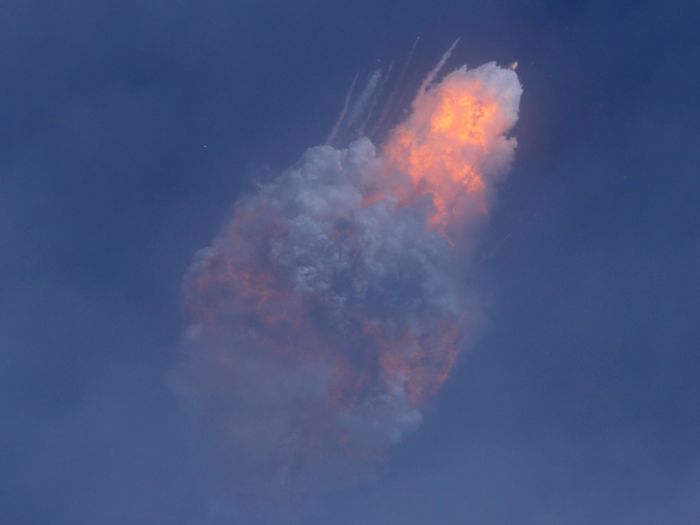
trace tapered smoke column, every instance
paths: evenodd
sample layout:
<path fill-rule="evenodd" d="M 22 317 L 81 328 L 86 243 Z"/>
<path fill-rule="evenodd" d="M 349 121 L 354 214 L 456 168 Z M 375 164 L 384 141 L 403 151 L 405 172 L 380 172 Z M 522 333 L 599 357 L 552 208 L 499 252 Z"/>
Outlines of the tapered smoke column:
<path fill-rule="evenodd" d="M 436 85 L 422 85 L 409 117 L 391 132 L 386 143 L 377 147 L 364 137 L 344 149 L 322 146 L 309 149 L 299 164 L 236 205 L 234 217 L 209 247 L 199 252 L 184 281 L 184 361 L 174 374 L 174 384 L 192 423 L 193 440 L 208 459 L 215 511 L 236 520 L 264 519 L 270 522 L 296 521 L 321 491 L 376 477 L 385 461 L 387 449 L 421 426 L 423 404 L 434 396 L 447 379 L 459 353 L 474 336 L 474 316 L 463 274 L 478 224 L 487 212 L 495 181 L 509 169 L 516 141 L 506 136 L 517 120 L 521 87 L 514 71 L 488 64 L 473 70 L 457 69 Z"/>

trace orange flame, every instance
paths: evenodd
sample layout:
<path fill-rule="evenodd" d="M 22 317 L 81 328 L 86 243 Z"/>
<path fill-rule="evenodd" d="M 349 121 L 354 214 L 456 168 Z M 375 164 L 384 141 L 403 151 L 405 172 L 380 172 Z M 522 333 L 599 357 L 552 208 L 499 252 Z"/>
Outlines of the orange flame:
<path fill-rule="evenodd" d="M 402 172 L 409 176 L 411 184 L 411 191 L 393 188 L 402 203 L 411 203 L 422 195 L 431 194 L 436 211 L 430 220 L 431 228 L 445 234 L 449 225 L 465 221 L 465 215 L 485 214 L 487 210 L 485 170 L 493 153 L 501 154 L 504 139 L 503 135 L 514 123 L 512 111 L 497 93 L 478 76 L 461 68 L 448 76 L 431 91 L 420 95 L 413 103 L 413 114 L 403 123 L 395 128 L 384 148 L 390 170 Z M 512 148 L 515 139 L 509 139 Z"/>

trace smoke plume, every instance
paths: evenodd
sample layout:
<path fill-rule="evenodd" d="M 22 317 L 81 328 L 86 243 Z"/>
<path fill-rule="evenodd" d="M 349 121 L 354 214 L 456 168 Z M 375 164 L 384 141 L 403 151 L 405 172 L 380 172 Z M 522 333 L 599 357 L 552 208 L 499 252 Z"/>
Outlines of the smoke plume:
<path fill-rule="evenodd" d="M 420 89 L 406 121 L 395 127 L 382 146 L 362 137 L 341 150 L 328 145 L 310 148 L 297 165 L 237 204 L 232 219 L 209 247 L 199 252 L 184 281 L 184 361 L 174 374 L 175 388 L 192 422 L 193 438 L 209 462 L 215 512 L 238 521 L 292 522 L 299 519 L 322 491 L 376 478 L 381 473 L 389 448 L 420 427 L 423 408 L 448 378 L 460 351 L 473 337 L 475 316 L 464 274 L 477 228 L 492 200 L 494 184 L 510 167 L 516 142 L 506 136 L 517 120 L 521 88 L 515 72 L 490 63 L 473 70 L 462 67 L 432 86 L 437 70 Z M 355 107 L 365 106 L 380 76 L 377 71 Z"/>

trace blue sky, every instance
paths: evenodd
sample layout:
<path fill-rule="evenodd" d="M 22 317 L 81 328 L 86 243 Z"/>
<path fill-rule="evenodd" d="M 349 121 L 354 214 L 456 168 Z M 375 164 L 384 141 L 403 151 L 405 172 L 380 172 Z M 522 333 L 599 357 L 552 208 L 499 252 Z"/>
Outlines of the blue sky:
<path fill-rule="evenodd" d="M 379 62 L 401 61 L 420 36 L 408 79 L 422 79 L 457 36 L 462 38 L 445 68 L 517 61 L 523 92 L 513 170 L 501 186 L 469 277 L 486 302 L 487 329 L 424 418 L 423 427 L 393 450 L 388 473 L 376 482 L 324 495 L 321 514 L 305 518 L 308 524 L 541 524 L 696 523 L 700 514 L 700 166 L 697 87 L 700 80 L 700 8 L 696 2 L 599 2 L 569 1 L 421 2 L 217 1 L 67 2 L 57 5 L 8 0 L 0 7 L 0 496 L 0 522 L 18 524 L 210 524 L 199 456 L 188 444 L 187 423 L 165 379 L 180 360 L 181 282 L 195 252 L 211 242 L 239 196 L 252 190 L 255 178 L 272 176 L 297 161 L 305 149 L 323 142 L 334 124 L 356 71 L 366 80 Z"/>

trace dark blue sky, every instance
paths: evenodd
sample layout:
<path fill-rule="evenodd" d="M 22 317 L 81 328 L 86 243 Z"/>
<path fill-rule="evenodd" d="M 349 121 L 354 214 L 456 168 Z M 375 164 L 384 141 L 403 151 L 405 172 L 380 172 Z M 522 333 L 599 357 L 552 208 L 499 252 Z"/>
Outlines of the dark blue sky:
<path fill-rule="evenodd" d="M 178 361 L 181 280 L 196 251 L 210 243 L 237 197 L 262 173 L 275 173 L 296 161 L 306 148 L 323 142 L 335 121 L 354 73 L 367 77 L 378 61 L 403 60 L 417 36 L 422 38 L 409 73 L 421 79 L 458 35 L 463 37 L 446 67 L 518 61 L 523 92 L 515 163 L 484 233 L 473 279 L 488 303 L 488 329 L 425 418 L 422 429 L 395 449 L 389 474 L 376 483 L 327 495 L 324 514 L 307 523 L 366 524 L 696 524 L 700 518 L 700 102 L 700 5 L 696 2 L 547 1 L 435 2 L 401 1 L 73 1 L 49 4 L 25 0 L 5 0 L 0 10 L 0 518 L 7 524 L 205 524 L 207 511 L 196 458 L 187 445 L 183 416 L 164 379 Z"/>

